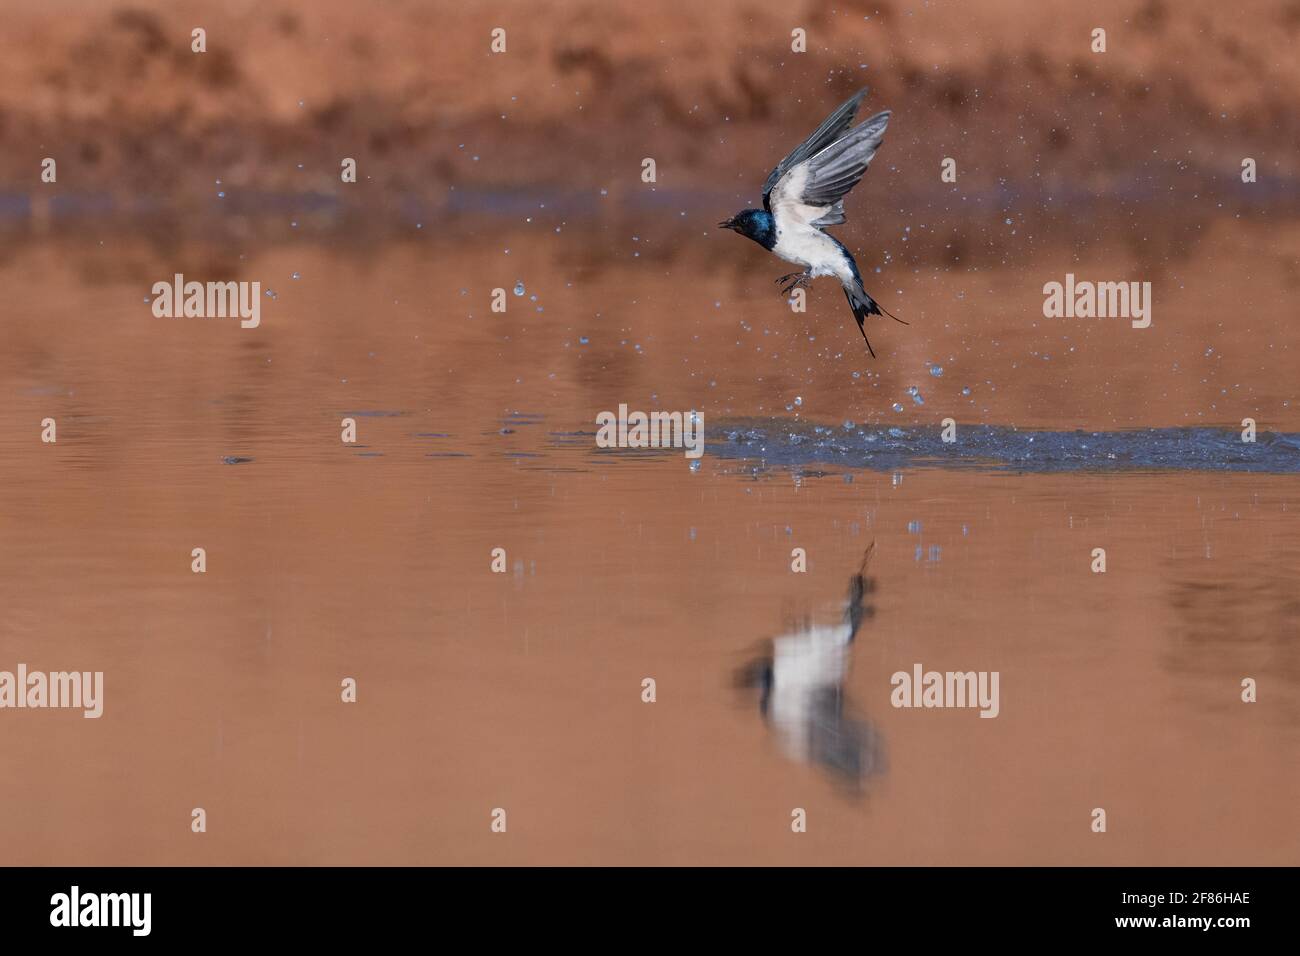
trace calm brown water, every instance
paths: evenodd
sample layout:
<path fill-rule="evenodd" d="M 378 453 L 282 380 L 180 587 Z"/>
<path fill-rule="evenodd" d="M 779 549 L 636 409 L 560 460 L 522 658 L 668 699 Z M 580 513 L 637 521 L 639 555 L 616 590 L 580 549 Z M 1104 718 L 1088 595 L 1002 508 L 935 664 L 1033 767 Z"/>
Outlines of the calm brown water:
<path fill-rule="evenodd" d="M 1208 425 L 1295 433 L 1299 223 L 1225 218 L 1119 239 L 1098 224 L 1083 247 L 1047 226 L 994 226 L 961 263 L 946 260 L 944 236 L 867 285 L 911 324 L 874 327 L 878 361 L 866 357 L 838 290 L 816 285 L 805 316 L 792 315 L 770 285 L 780 270 L 754 246 L 683 225 L 680 234 L 638 236 L 620 225 L 522 228 L 351 245 L 315 239 L 214 245 L 123 235 L 12 239 L 0 253 L 5 308 L 0 446 L 0 668 L 104 671 L 104 717 L 57 710 L 0 711 L 0 847 L 9 864 L 385 863 L 1297 864 L 1300 785 L 1300 505 L 1296 473 L 776 466 L 706 453 L 695 471 L 681 454 L 597 451 L 590 435 L 601 409 L 701 409 L 710 442 L 729 420 L 937 429 L 939 420 L 1072 432 Z M 736 676 L 773 637 L 839 618 L 849 580 L 872 541 L 873 613 L 856 636 L 842 690 L 843 711 L 869 730 L 879 758 L 856 791 L 827 763 L 797 758 Z M 146 302 L 151 285 L 181 271 L 190 279 L 259 279 L 269 290 L 256 331 L 222 319 L 154 319 Z M 1153 281 L 1153 327 L 1134 331 L 1125 320 L 1044 320 L 1041 288 L 1070 270 L 1085 278 Z M 913 667 L 1000 672 L 1001 714 L 891 707 L 890 675 Z M 491 289 L 520 282 L 504 316 L 489 311 Z M 341 418 L 357 420 L 358 444 L 340 442 Z M 1258 681 L 1259 703 L 1240 702 L 1242 678 Z M 339 701 L 343 677 L 357 679 L 358 703 Z M 208 832 L 190 832 L 191 808 L 207 810 Z M 207 549 L 207 573 L 190 572 L 192 548 Z M 1108 811 L 1107 833 L 1090 832 L 1092 808 Z M 40 442 L 43 418 L 57 419 L 57 444 Z M 490 573 L 493 548 L 506 549 L 508 573 Z M 508 811 L 508 833 L 489 831 L 495 807 Z M 790 832 L 794 807 L 807 810 L 807 834 Z M 1088 570 L 1096 547 L 1107 549 L 1107 574 Z M 790 572 L 794 547 L 806 549 L 808 573 Z M 641 702 L 644 677 L 656 679 L 657 702 Z"/>

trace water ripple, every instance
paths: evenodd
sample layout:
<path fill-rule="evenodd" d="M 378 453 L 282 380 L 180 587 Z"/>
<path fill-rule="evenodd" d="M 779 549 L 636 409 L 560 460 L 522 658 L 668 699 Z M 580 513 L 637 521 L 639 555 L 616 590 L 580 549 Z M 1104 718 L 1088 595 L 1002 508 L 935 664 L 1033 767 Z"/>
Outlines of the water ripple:
<path fill-rule="evenodd" d="M 708 453 L 719 458 L 753 460 L 771 467 L 797 467 L 819 463 L 880 470 L 925 467 L 1044 473 L 1079 471 L 1208 471 L 1278 473 L 1300 473 L 1300 434 L 1259 432 L 1255 443 L 1243 442 L 1238 430 L 1207 428 L 1157 428 L 1119 431 L 1038 431 L 986 425 L 957 425 L 955 442 L 943 442 L 941 427 L 832 427 L 802 422 L 748 420 L 728 422 L 710 429 L 714 440 L 705 442 Z"/>

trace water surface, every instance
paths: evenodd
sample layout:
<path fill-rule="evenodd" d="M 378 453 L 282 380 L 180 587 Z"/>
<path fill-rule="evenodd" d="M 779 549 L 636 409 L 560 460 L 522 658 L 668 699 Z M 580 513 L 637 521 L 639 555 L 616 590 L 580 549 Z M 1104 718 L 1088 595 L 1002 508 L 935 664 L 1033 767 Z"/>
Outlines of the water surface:
<path fill-rule="evenodd" d="M 100 721 L 56 711 L 0 714 L 0 842 L 10 863 L 433 863 L 1294 864 L 1300 856 L 1293 812 L 1300 794 L 1300 543 L 1294 303 L 1300 222 L 1168 222 L 1157 248 L 1094 224 L 1031 223 L 954 263 L 944 244 L 864 263 L 869 289 L 912 325 L 875 328 L 871 361 L 836 289 L 816 285 L 802 316 L 773 292 L 774 263 L 687 218 L 641 233 L 612 220 L 561 225 L 540 219 L 355 244 L 326 231 L 289 239 L 198 241 L 133 231 L 9 238 L 0 260 L 6 290 L 0 442 L 0 667 L 104 670 L 107 702 Z M 787 640 L 843 621 L 848 586 L 872 544 L 870 610 L 818 709 L 820 748 L 793 748 L 754 684 L 737 678 Z M 1043 319 L 1041 286 L 1067 271 L 1154 281 L 1154 324 Z M 146 302 L 151 284 L 179 270 L 192 278 L 258 279 L 270 290 L 256 331 L 228 320 L 154 319 Z M 697 469 L 679 452 L 596 449 L 595 414 L 619 407 L 701 411 L 708 445 Z M 891 708 L 889 675 L 919 663 L 930 669 L 1000 671 L 1001 714 Z M 508 834 L 489 832 L 492 808 L 508 810 Z M 358 703 L 339 702 L 342 678 L 358 680 Z M 189 832 L 194 806 L 208 810 L 208 833 Z M 1258 681 L 1259 703 L 1240 702 L 1242 678 Z M 491 289 L 508 289 L 508 312 L 490 312 Z M 1108 833 L 1090 832 L 1092 808 L 1108 810 Z M 789 832 L 794 807 L 808 811 L 808 833 Z M 44 417 L 58 420 L 57 444 L 40 443 Z M 207 573 L 190 573 L 192 548 L 207 549 Z M 358 443 L 340 442 L 341 419 L 357 422 Z M 1239 440 L 1246 417 L 1259 424 L 1256 444 Z M 793 548 L 807 553 L 807 573 L 791 572 Z M 955 420 L 958 442 L 941 441 L 942 419 Z M 1095 548 L 1107 551 L 1107 573 L 1091 572 Z M 494 548 L 506 550 L 506 573 L 491 573 Z M 657 702 L 641 702 L 644 678 L 656 680 Z"/>

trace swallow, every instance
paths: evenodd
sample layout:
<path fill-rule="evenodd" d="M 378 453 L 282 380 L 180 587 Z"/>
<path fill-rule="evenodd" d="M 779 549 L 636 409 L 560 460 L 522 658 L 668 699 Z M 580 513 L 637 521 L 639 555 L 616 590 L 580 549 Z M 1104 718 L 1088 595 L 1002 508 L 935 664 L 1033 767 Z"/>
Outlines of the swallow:
<path fill-rule="evenodd" d="M 781 293 L 788 296 L 795 288 L 807 288 L 814 277 L 833 276 L 840 282 L 871 357 L 875 356 L 863 324 L 867 315 L 885 315 L 907 325 L 885 310 L 865 291 L 857 264 L 846 247 L 822 229 L 846 222 L 843 198 L 859 182 L 880 146 L 892 112 L 882 111 L 854 128 L 848 128 L 868 90 L 864 88 L 835 110 L 815 131 L 772 170 L 763 187 L 763 209 L 746 209 L 717 225 L 747 236 L 784 260 L 802 266 L 804 271 L 781 276 L 776 282 L 787 282 Z"/>

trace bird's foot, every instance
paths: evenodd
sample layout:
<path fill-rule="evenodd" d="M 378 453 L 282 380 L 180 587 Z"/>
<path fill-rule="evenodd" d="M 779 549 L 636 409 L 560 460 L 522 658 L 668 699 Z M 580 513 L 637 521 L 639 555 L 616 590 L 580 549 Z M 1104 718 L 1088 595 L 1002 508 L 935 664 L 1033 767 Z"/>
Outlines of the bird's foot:
<path fill-rule="evenodd" d="M 780 281 L 789 280 L 793 280 L 781 290 L 782 294 L 788 296 L 796 289 L 801 288 L 806 289 L 810 287 L 813 276 L 805 271 L 801 273 L 795 273 L 785 277 Z"/>

